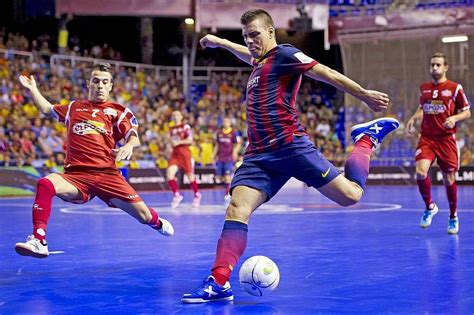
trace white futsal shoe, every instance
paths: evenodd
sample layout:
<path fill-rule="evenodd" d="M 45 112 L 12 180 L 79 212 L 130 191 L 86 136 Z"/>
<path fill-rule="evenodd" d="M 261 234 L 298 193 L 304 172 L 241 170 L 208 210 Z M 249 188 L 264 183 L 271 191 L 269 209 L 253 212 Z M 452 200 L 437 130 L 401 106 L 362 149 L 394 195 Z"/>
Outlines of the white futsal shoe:
<path fill-rule="evenodd" d="M 161 234 L 165 236 L 173 236 L 174 234 L 174 229 L 172 225 L 168 220 L 161 218 L 159 218 L 159 222 L 160 221 L 162 225 L 160 229 L 157 229 L 157 231 Z"/>
<path fill-rule="evenodd" d="M 420 221 L 420 226 L 424 228 L 426 228 L 430 226 L 432 222 L 433 218 L 438 212 L 439 210 L 436 204 L 432 203 L 430 206 L 431 209 L 427 210 L 425 210 L 422 217 Z"/>
<path fill-rule="evenodd" d="M 43 245 L 40 240 L 35 238 L 33 235 L 29 235 L 24 243 L 20 242 L 16 243 L 15 248 L 16 252 L 21 255 L 24 256 L 29 256 L 37 258 L 45 258 L 49 256 L 49 253 L 47 244 Z"/>
<path fill-rule="evenodd" d="M 171 208 L 176 208 L 180 204 L 183 199 L 183 195 L 182 195 L 178 193 L 176 194 L 175 194 L 171 203 Z"/>
<path fill-rule="evenodd" d="M 193 200 L 192 205 L 193 208 L 196 208 L 200 207 L 201 200 L 202 198 L 201 194 L 199 193 L 200 192 L 196 193 Z"/>
<path fill-rule="evenodd" d="M 459 219 L 457 216 L 454 218 L 450 218 L 448 222 L 448 226 L 447 230 L 449 234 L 457 234 L 459 230 Z"/>

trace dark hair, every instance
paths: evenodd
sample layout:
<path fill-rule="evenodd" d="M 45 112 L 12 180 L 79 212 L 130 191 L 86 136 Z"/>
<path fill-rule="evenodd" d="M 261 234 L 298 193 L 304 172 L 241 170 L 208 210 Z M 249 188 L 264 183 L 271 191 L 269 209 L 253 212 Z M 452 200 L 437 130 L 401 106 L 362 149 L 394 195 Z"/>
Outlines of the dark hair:
<path fill-rule="evenodd" d="M 240 21 L 242 25 L 246 25 L 254 20 L 258 18 L 262 18 L 266 25 L 274 28 L 274 23 L 272 18 L 268 12 L 262 9 L 252 9 L 242 14 Z"/>
<path fill-rule="evenodd" d="M 438 52 L 434 53 L 431 57 L 432 58 L 443 58 L 444 60 L 444 65 L 448 65 L 447 57 L 444 53 L 440 52 Z"/>
<path fill-rule="evenodd" d="M 112 65 L 111 67 L 110 63 L 101 62 L 97 64 L 96 63 L 93 67 L 93 70 L 107 72 L 111 74 L 112 75 L 111 71 Z"/>

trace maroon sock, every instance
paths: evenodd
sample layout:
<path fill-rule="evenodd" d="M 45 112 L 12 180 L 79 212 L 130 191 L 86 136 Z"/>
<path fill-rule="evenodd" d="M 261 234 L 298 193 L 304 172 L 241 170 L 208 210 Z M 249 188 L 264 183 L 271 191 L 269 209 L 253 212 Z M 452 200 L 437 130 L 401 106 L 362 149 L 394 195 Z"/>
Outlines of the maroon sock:
<path fill-rule="evenodd" d="M 365 184 L 369 173 L 370 157 L 372 153 L 373 144 L 369 136 L 365 135 L 361 139 L 356 142 L 354 148 L 352 152 L 348 158 L 345 165 L 345 175 L 347 179 L 356 183 L 363 189 L 365 189 Z"/>
<path fill-rule="evenodd" d="M 225 220 L 224 227 L 218 242 L 215 261 L 211 273 L 218 284 L 223 285 L 229 280 L 231 272 L 244 252 L 247 244 L 248 225 L 237 221 Z"/>
<path fill-rule="evenodd" d="M 157 213 L 153 208 L 148 208 L 152 216 L 151 220 L 147 223 L 148 225 L 154 229 L 160 229 L 162 226 L 161 222 Z"/>
<path fill-rule="evenodd" d="M 178 185 L 176 179 L 173 179 L 168 181 L 169 186 L 175 195 L 176 194 L 178 193 Z"/>
<path fill-rule="evenodd" d="M 195 180 L 191 182 L 190 185 L 195 195 L 199 192 L 198 184 L 197 184 L 196 180 Z"/>
<path fill-rule="evenodd" d="M 429 177 L 428 176 L 423 179 L 417 179 L 418 187 L 424 202 L 425 202 L 426 208 L 427 209 L 429 209 L 430 204 L 433 203 L 431 193 L 431 181 Z"/>
<path fill-rule="evenodd" d="M 40 240 L 44 245 L 46 234 L 46 229 L 50 216 L 51 212 L 52 198 L 56 195 L 56 191 L 53 184 L 49 179 L 45 178 L 38 179 L 37 186 L 36 195 L 33 206 L 32 210 L 33 224 L 33 233 L 34 237 Z"/>
<path fill-rule="evenodd" d="M 446 186 L 446 190 L 449 203 L 450 213 L 450 217 L 454 217 L 456 216 L 457 206 L 457 184 L 454 182 L 452 185 L 448 186 Z"/>
<path fill-rule="evenodd" d="M 224 184 L 226 185 L 226 195 L 230 195 L 230 190 L 231 184 L 229 183 Z"/>

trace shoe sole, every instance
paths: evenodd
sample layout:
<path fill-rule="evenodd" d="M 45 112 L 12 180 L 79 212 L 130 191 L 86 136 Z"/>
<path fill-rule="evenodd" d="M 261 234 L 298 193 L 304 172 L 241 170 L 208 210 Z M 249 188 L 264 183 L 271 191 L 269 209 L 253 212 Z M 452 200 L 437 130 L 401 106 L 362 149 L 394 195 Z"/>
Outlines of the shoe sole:
<path fill-rule="evenodd" d="M 29 248 L 25 247 L 21 244 L 16 244 L 15 249 L 15 250 L 18 254 L 22 256 L 26 256 L 38 258 L 45 258 L 49 256 L 49 252 L 48 254 L 41 254 L 31 251 Z"/>
<path fill-rule="evenodd" d="M 221 302 L 232 301 L 234 300 L 234 296 L 224 298 L 211 300 L 197 299 L 188 299 L 182 298 L 181 301 L 182 303 L 187 304 L 196 304 L 214 302 Z"/>
<path fill-rule="evenodd" d="M 377 119 L 364 123 L 358 124 L 352 127 L 350 131 L 351 134 L 354 130 L 361 128 L 364 128 L 368 126 L 383 120 L 383 121 L 387 121 L 398 124 L 399 126 L 400 122 L 396 119 L 388 117 L 389 118 L 385 117 L 386 118 L 381 118 Z M 396 129 L 399 127 L 395 128 Z"/>
<path fill-rule="evenodd" d="M 448 234 L 453 235 L 458 234 L 458 231 L 448 231 Z"/>

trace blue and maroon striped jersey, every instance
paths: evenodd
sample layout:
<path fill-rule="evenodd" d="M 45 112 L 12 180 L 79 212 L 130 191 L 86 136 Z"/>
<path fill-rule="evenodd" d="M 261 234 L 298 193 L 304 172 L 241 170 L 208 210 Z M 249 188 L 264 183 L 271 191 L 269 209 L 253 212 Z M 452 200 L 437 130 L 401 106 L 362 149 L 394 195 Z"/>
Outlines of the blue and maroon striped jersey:
<path fill-rule="evenodd" d="M 275 150 L 293 141 L 293 135 L 307 133 L 298 118 L 299 114 L 295 107 L 297 93 L 300 86 L 303 74 L 318 63 L 304 54 L 299 50 L 291 45 L 283 44 L 275 47 L 260 59 L 252 61 L 254 67 L 247 84 L 247 106 L 248 136 L 249 144 L 245 154 L 263 153 Z"/>

